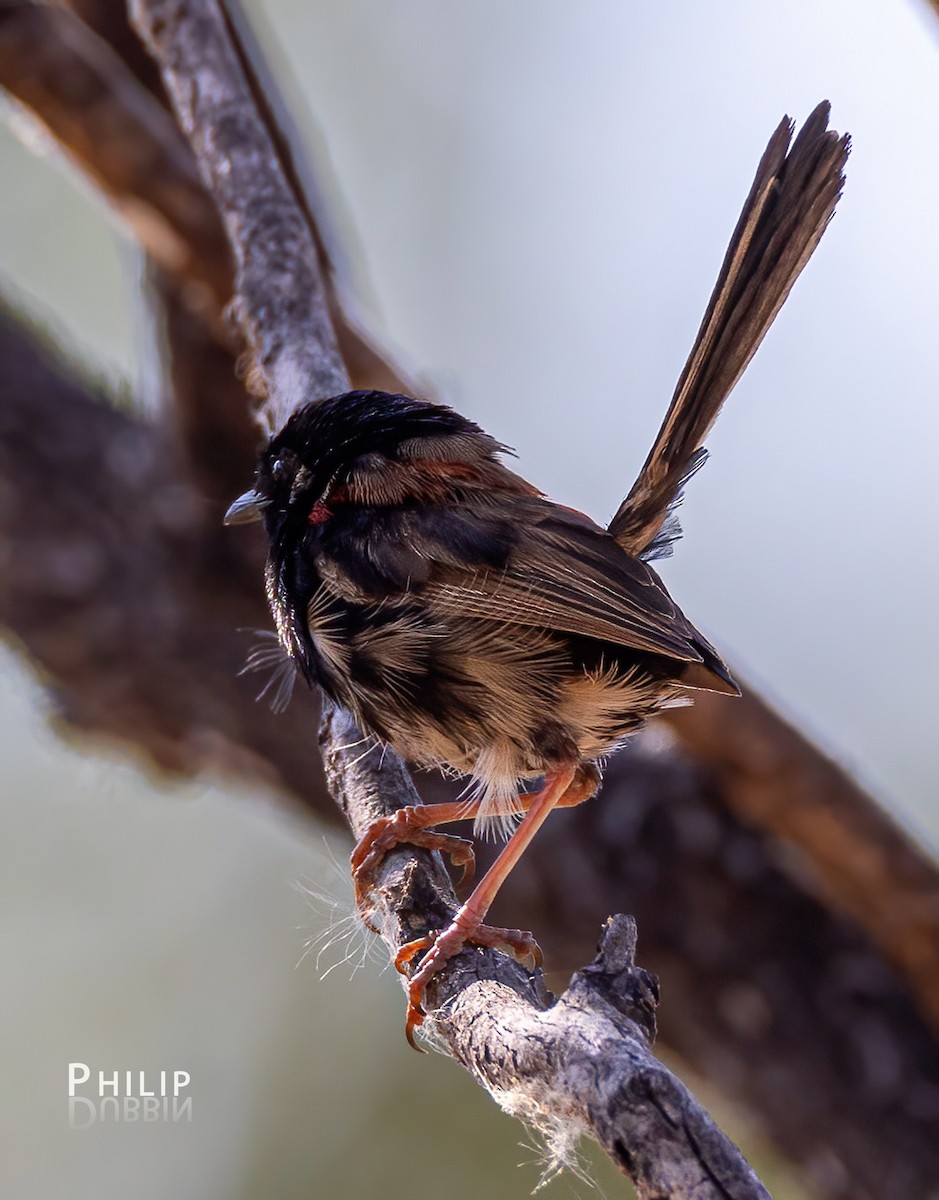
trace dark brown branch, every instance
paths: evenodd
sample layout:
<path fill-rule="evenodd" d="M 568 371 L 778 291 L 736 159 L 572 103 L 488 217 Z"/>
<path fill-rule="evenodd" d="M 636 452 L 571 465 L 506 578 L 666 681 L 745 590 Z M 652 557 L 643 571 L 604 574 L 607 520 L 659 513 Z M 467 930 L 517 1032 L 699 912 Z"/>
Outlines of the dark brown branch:
<path fill-rule="evenodd" d="M 658 995 L 656 979 L 635 966 L 635 922 L 619 916 L 607 923 L 595 961 L 574 976 L 568 989 L 556 1000 L 544 991 L 540 971 L 530 977 L 515 961 L 493 951 L 470 947 L 450 962 L 429 989 L 436 1010 L 430 1019 L 437 1039 L 506 1110 L 537 1128 L 560 1156 L 582 1134 L 591 1134 L 635 1183 L 640 1197 L 705 1200 L 768 1200 L 768 1195 L 737 1148 L 722 1134 L 680 1081 L 650 1054 Z M 375 817 L 420 800 L 402 763 L 378 746 L 363 756 L 361 734 L 348 714 L 331 706 L 324 714 L 321 737 L 327 783 L 354 831 L 360 835 Z M 410 939 L 451 920 L 458 904 L 438 856 L 405 850 L 389 855 L 380 869 L 373 916 L 393 956 Z"/>
<path fill-rule="evenodd" d="M 180 136 L 171 116 L 135 79 L 110 48 L 69 12 L 51 7 L 24 4 L 0 9 L 0 84 L 37 117 L 84 172 L 111 199 L 154 260 L 189 282 L 189 300 L 205 314 L 218 314 L 231 295 L 230 250 L 215 208 L 202 186 L 191 151 Z"/>
<path fill-rule="evenodd" d="M 667 717 L 687 753 L 722 781 L 722 797 L 745 825 L 768 830 L 798 853 L 814 887 L 836 908 L 865 929 L 875 945 L 908 976 L 925 1017 L 939 1030 L 939 874 L 935 864 L 843 770 L 764 703 L 752 690 L 745 688 L 745 697 L 730 708 L 720 697 L 702 696 L 695 705 Z"/>
<path fill-rule="evenodd" d="M 201 180 L 193 153 L 161 100 L 162 88 L 153 89 L 152 63 L 127 25 L 125 5 L 97 1 L 83 6 L 103 37 L 97 36 L 69 11 L 45 6 L 21 5 L 0 10 L 0 84 L 37 118 L 76 164 L 108 198 L 161 270 L 153 279 L 161 297 L 169 358 L 175 435 L 197 481 L 215 498 L 230 498 L 243 488 L 253 468 L 258 435 L 234 371 L 234 352 L 222 316 L 233 290 L 233 262 L 226 233 L 213 200 Z M 332 267 L 321 239 L 315 244 L 327 285 L 330 312 L 338 323 L 340 347 L 358 386 L 404 386 L 341 311 Z M 143 85 L 102 37 L 112 40 L 150 87 Z M 300 184 L 294 175 L 290 183 L 294 195 Z"/>
<path fill-rule="evenodd" d="M 128 17 L 126 0 L 57 0 L 58 4 L 76 14 L 85 25 L 110 45 L 117 55 L 126 65 L 133 77 L 164 106 L 168 106 L 167 98 L 156 63 L 146 52 L 138 36 L 131 28 Z"/>
<path fill-rule="evenodd" d="M 95 33 L 66 10 L 26 4 L 0 9 L 0 83 L 37 117 L 65 151 L 111 201 L 147 251 L 178 284 L 178 300 L 204 317 L 218 338 L 226 344 L 220 325 L 221 311 L 233 293 L 233 268 L 228 240 L 215 203 L 203 185 L 192 152 L 171 115 L 161 106 L 162 87 L 156 87 L 155 69 L 127 24 L 124 0 L 71 0 L 69 6 L 89 21 Z M 312 231 L 327 292 L 328 305 L 344 361 L 355 386 L 407 390 L 403 377 L 375 348 L 343 310 L 327 251 L 308 208 L 304 214 Z M 216 423 L 210 412 L 203 430 L 195 409 L 188 424 L 202 436 Z M 291 194 L 299 196 L 300 181 L 290 173 Z M 276 152 L 282 162 L 289 149 L 279 138 Z"/>
<path fill-rule="evenodd" d="M 153 427 L 119 410 L 75 380 L 0 310 L 0 623 L 42 668 L 59 718 L 71 728 L 121 746 L 163 770 L 187 775 L 207 769 L 272 787 L 314 804 L 324 799 L 321 772 L 308 744 L 315 728 L 316 706 L 304 691 L 278 721 L 255 698 L 264 678 L 239 675 L 249 649 L 270 622 L 261 582 L 264 554 L 261 538 L 236 538 L 221 526 L 222 506 L 209 506 L 183 474 L 172 444 Z"/>
<path fill-rule="evenodd" d="M 174 435 L 195 482 L 214 498 L 231 500 L 251 477 L 258 436 L 234 369 L 234 353 L 222 315 L 233 291 L 233 262 L 225 230 L 214 201 L 201 180 L 193 153 L 161 100 L 164 94 L 154 77 L 155 68 L 126 22 L 126 6 L 110 0 L 75 5 L 94 21 L 98 36 L 68 10 L 23 4 L 0 10 L 0 83 L 26 107 L 109 199 L 160 269 L 151 276 L 159 296 L 168 353 Z M 329 257 L 313 226 L 317 254 L 326 283 L 330 311 L 338 325 L 340 347 L 358 386 L 404 386 L 342 312 Z M 127 65 L 116 56 L 109 41 L 129 59 Z M 297 195 L 299 180 L 291 175 L 292 194 Z M 288 152 L 281 140 L 278 157 Z"/>
<path fill-rule="evenodd" d="M 186 285 L 151 261 L 147 275 L 148 288 L 162 343 L 165 398 L 160 421 L 180 453 L 180 467 L 191 484 L 208 500 L 218 521 L 240 489 L 251 480 L 257 461 L 258 428 L 251 416 L 251 401 L 236 371 L 235 357 L 227 343 L 220 342 L 209 323 L 195 317 L 186 301 Z"/>

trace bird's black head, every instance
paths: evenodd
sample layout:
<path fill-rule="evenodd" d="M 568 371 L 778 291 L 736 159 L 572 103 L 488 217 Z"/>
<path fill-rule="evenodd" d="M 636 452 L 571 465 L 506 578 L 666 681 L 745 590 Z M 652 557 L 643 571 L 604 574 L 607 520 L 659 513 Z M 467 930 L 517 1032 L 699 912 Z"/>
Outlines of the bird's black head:
<path fill-rule="evenodd" d="M 297 410 L 261 454 L 254 489 L 235 501 L 225 518 L 229 524 L 263 517 L 272 539 L 297 522 L 307 522 L 313 509 L 353 479 L 381 478 L 381 466 L 421 459 L 442 461 L 491 459 L 503 448 L 474 423 L 445 406 L 381 391 L 356 391 L 308 404 Z"/>

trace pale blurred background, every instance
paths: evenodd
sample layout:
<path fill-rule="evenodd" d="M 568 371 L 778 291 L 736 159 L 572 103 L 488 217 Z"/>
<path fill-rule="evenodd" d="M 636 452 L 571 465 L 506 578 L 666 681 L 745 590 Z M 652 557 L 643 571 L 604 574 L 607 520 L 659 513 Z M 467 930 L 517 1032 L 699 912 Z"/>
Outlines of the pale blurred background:
<path fill-rule="evenodd" d="M 931 848 L 939 843 L 934 688 L 939 580 L 935 483 L 939 417 L 939 242 L 936 237 L 939 20 L 923 2 L 662 3 L 430 0 L 244 0 L 320 171 L 364 316 L 425 386 L 519 449 L 521 470 L 557 498 L 607 520 L 631 482 L 665 409 L 763 146 L 784 111 L 801 120 L 824 96 L 855 141 L 845 196 L 833 225 L 710 439 L 711 461 L 691 487 L 682 518 L 686 537 L 662 572 L 682 605 L 751 681 L 867 784 Z M 300 961 L 305 946 L 346 914 L 345 844 L 286 817 L 275 806 L 201 784 L 171 789 L 85 745 L 67 747 L 46 726 L 42 690 L 12 650 L 4 654 L 0 695 L 0 1030 L 0 1196 L 85 1198 L 399 1196 L 438 1186 L 451 1197 L 527 1195 L 539 1180 L 538 1153 L 452 1063 L 412 1055 L 401 1035 L 403 996 L 376 956 L 357 972 L 342 963 L 346 942 Z M 3 288 L 114 384 L 147 396 L 152 346 L 136 307 L 138 260 L 101 205 L 52 155 L 37 155 L 0 129 L 0 264 Z M 66 1067 L 74 1059 L 105 1069 L 186 1069 L 192 1073 L 192 1125 L 67 1128 Z M 549 1196 L 590 1194 L 570 1175 L 549 1186 Z M 627 1194 L 626 1185 L 604 1166 L 596 1169 L 608 1196 Z M 326 898 L 311 902 L 296 886 L 304 882 Z"/>

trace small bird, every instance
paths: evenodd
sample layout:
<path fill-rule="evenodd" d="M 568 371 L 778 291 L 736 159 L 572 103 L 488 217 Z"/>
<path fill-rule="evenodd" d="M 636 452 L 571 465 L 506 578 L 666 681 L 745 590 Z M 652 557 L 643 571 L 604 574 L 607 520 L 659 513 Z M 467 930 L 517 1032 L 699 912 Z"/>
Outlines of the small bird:
<path fill-rule="evenodd" d="M 532 935 L 483 924 L 496 892 L 551 809 L 588 800 L 600 783 L 597 765 L 652 715 L 698 689 L 734 695 L 739 691 L 719 654 L 676 606 L 649 561 L 668 553 L 679 532 L 674 516 L 684 485 L 704 460 L 703 440 L 823 233 L 840 194 L 850 140 L 827 129 L 828 104 L 816 108 L 789 150 L 793 124 L 785 117 L 767 147 L 726 255 L 711 301 L 659 434 L 630 493 L 606 530 L 575 510 L 553 502 L 503 463 L 507 449 L 472 421 L 440 403 L 376 391 L 354 391 L 299 407 L 261 454 L 255 486 L 230 507 L 228 523 L 263 518 L 270 541 L 266 585 L 280 641 L 305 678 L 351 712 L 361 727 L 417 766 L 442 766 L 470 777 L 474 788 L 467 801 L 407 808 L 374 824 L 351 859 L 361 903 L 383 854 L 401 842 L 449 851 L 457 861 L 471 862 L 463 841 L 432 831 L 431 827 L 470 816 L 514 830 L 498 858 L 446 929 L 410 944 L 397 956 L 399 970 L 426 950 L 409 983 L 408 1039 L 423 1019 L 423 992 L 431 977 L 467 943 L 502 947 L 539 961 Z"/>

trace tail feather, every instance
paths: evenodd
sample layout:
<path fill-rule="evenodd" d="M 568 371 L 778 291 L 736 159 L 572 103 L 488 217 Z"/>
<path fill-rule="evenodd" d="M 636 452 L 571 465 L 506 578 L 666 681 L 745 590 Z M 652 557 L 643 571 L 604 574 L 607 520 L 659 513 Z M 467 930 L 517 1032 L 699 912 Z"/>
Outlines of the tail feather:
<path fill-rule="evenodd" d="M 632 489 L 609 524 L 609 532 L 628 553 L 648 559 L 666 554 L 679 532 L 673 511 L 680 502 L 683 485 L 704 461 L 703 443 L 721 408 L 759 346 L 797 278 L 819 242 L 840 197 L 851 139 L 828 129 L 829 105 L 824 101 L 812 112 L 789 150 L 794 125 L 786 116 L 770 139 L 733 234 L 698 334 L 655 442 Z"/>

